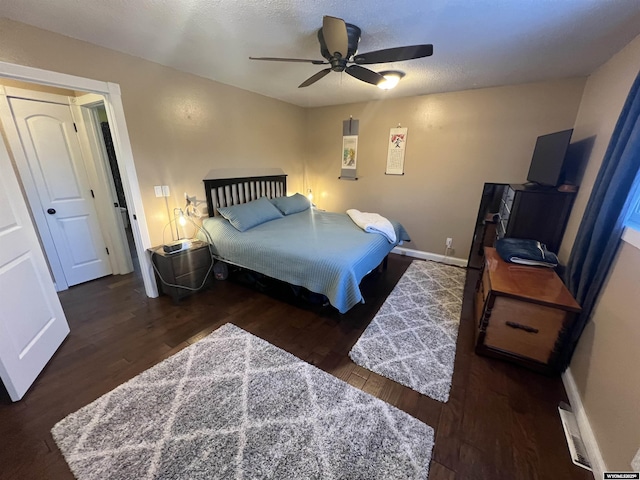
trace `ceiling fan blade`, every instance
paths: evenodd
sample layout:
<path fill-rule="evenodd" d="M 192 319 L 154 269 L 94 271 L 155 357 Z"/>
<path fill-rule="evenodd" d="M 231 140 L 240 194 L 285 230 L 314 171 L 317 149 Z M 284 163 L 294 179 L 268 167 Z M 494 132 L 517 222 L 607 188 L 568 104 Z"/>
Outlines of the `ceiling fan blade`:
<path fill-rule="evenodd" d="M 392 48 L 369 52 L 355 55 L 353 62 L 360 65 L 363 64 L 369 64 L 386 63 L 420 58 L 433 55 L 433 45 L 429 44 L 425 44 L 423 45 L 416 45 Z"/>
<path fill-rule="evenodd" d="M 348 36 L 345 21 L 339 18 L 324 15 L 323 20 L 322 34 L 331 57 L 338 52 L 342 58 L 346 57 L 348 50 Z"/>
<path fill-rule="evenodd" d="M 331 72 L 331 68 L 327 68 L 320 71 L 312 76 L 306 80 L 301 84 L 300 84 L 298 88 L 303 88 L 311 85 L 312 84 L 316 82 Z"/>
<path fill-rule="evenodd" d="M 273 61 L 292 62 L 307 63 L 311 63 L 315 65 L 322 65 L 329 63 L 324 61 L 318 60 L 304 59 L 290 58 L 268 57 L 248 57 L 252 60 Z"/>
<path fill-rule="evenodd" d="M 360 80 L 377 86 L 380 82 L 385 81 L 385 78 L 381 75 L 375 72 L 360 66 L 356 65 L 352 65 L 344 69 L 346 73 Z"/>

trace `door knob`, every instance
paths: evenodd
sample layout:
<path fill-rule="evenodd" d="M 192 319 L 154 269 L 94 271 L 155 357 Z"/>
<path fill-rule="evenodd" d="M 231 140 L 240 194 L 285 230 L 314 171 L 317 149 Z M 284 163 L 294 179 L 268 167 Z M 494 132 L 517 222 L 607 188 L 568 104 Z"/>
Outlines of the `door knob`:
<path fill-rule="evenodd" d="M 53 208 L 49 208 L 47 211 L 48 214 L 52 215 L 56 213 L 56 210 Z"/>

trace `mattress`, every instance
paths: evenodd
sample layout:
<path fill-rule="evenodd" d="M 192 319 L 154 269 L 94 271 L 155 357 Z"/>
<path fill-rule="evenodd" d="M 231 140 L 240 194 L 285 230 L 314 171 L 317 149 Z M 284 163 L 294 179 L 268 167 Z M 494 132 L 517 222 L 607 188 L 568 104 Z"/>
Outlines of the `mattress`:
<path fill-rule="evenodd" d="M 345 214 L 308 209 L 302 212 L 269 221 L 240 233 L 224 217 L 205 218 L 203 225 L 213 246 L 212 250 L 220 259 L 326 296 L 331 304 L 343 314 L 363 299 L 359 285 L 364 276 L 379 265 L 394 246 L 410 239 L 403 226 L 399 222 L 391 221 L 396 232 L 397 243 L 391 243 L 381 234 L 364 232 Z"/>

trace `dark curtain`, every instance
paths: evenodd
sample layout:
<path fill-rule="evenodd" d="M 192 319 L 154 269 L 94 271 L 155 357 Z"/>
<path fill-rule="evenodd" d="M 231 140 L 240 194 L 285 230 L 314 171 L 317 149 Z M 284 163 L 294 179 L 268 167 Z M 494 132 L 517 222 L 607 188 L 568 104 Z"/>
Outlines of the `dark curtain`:
<path fill-rule="evenodd" d="M 632 202 L 632 194 L 636 189 L 640 179 L 640 73 L 636 78 L 620 115 L 606 152 L 583 217 L 565 272 L 565 283 L 583 309 L 570 334 L 570 345 L 563 359 L 563 368 L 567 367 L 579 338 L 591 316 L 595 304 L 614 259 L 620 242 L 625 220 Z"/>

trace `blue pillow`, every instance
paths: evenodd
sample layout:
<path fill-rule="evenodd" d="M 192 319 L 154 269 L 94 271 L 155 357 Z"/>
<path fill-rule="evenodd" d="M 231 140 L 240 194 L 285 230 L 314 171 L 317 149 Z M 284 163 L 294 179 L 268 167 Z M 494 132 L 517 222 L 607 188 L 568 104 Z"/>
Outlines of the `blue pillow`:
<path fill-rule="evenodd" d="M 273 198 L 271 201 L 284 215 L 288 215 L 301 212 L 310 208 L 310 201 L 304 196 L 298 193 L 297 193 L 292 196 L 286 197 L 287 196 Z"/>
<path fill-rule="evenodd" d="M 264 196 L 258 199 L 244 204 L 240 204 L 228 207 L 221 207 L 216 210 L 225 218 L 238 230 L 242 232 L 273 219 L 282 218 L 281 212 Z"/>

